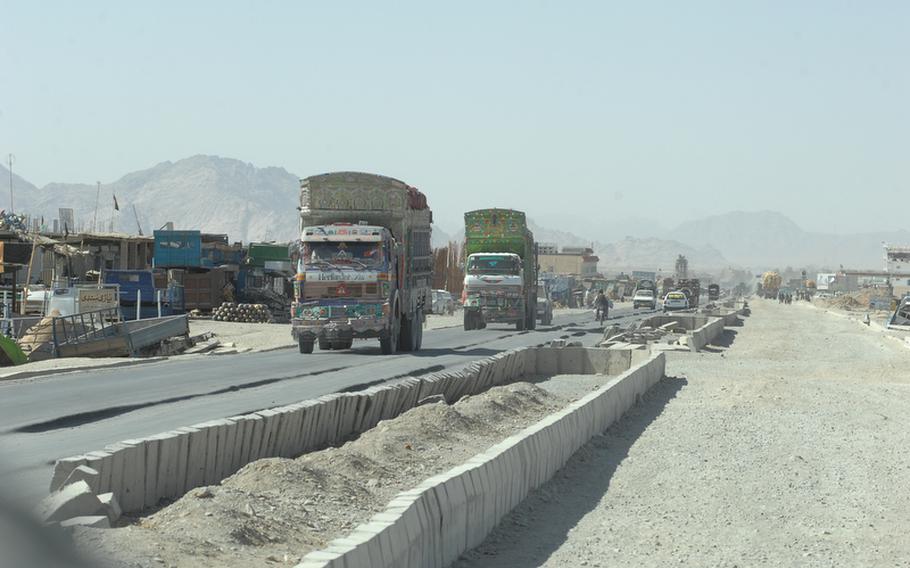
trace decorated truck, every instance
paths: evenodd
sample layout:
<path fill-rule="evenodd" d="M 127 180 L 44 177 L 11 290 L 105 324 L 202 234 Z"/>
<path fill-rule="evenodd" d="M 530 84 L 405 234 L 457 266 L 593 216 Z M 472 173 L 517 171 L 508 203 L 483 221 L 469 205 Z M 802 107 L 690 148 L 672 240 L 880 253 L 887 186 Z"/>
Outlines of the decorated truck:
<path fill-rule="evenodd" d="M 380 175 L 351 172 L 339 172 L 314 176 L 301 180 L 300 205 L 300 239 L 292 246 L 291 257 L 296 266 L 294 300 L 291 310 L 292 333 L 302 353 L 312 353 L 315 343 L 325 350 L 351 348 L 354 339 L 378 338 L 382 354 L 420 350 L 425 314 L 431 300 L 432 256 L 430 237 L 432 215 L 423 193 L 401 181 Z"/>
<path fill-rule="evenodd" d="M 514 324 L 518 330 L 532 329 L 536 328 L 537 310 L 537 252 L 532 233 L 527 226 L 524 212 L 507 209 L 484 209 L 465 213 L 465 274 L 463 298 L 465 330 L 483 329 L 488 323 L 505 323 Z"/>

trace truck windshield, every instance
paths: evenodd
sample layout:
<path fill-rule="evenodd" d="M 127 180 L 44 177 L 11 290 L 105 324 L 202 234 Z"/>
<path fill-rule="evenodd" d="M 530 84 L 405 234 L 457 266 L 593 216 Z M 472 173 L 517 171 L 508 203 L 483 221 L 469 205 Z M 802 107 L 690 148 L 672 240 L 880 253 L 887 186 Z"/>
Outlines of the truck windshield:
<path fill-rule="evenodd" d="M 502 274 L 515 275 L 519 274 L 520 264 L 517 258 L 508 256 L 502 256 L 472 255 L 468 260 L 468 264 L 467 269 L 469 273 L 480 274 Z"/>
<path fill-rule="evenodd" d="M 311 242 L 304 245 L 302 258 L 307 266 L 318 268 L 322 266 L 368 269 L 384 269 L 385 259 L 381 242 Z"/>

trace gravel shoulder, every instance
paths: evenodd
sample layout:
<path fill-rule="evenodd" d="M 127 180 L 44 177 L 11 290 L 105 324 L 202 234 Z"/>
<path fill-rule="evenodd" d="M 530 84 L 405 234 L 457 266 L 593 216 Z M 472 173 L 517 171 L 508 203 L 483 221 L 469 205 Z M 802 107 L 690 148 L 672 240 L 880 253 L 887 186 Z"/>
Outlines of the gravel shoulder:
<path fill-rule="evenodd" d="M 536 492 L 500 524 L 486 542 L 457 562 L 456 567 L 596 566 L 896 566 L 910 563 L 910 495 L 900 488 L 910 486 L 910 459 L 903 444 L 910 426 L 910 354 L 903 345 L 852 321 L 813 308 L 756 300 L 744 327 L 728 329 L 719 344 L 703 354 L 669 353 L 667 375 L 620 422 L 580 450 L 556 478 Z"/>

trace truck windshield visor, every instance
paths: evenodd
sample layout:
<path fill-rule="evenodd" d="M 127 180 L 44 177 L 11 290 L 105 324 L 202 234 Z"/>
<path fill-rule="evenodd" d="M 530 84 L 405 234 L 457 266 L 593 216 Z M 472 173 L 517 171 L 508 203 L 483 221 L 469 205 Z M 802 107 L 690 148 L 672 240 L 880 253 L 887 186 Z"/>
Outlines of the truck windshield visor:
<path fill-rule="evenodd" d="M 381 242 L 311 242 L 304 245 L 302 258 L 306 265 L 318 269 L 325 266 L 339 268 L 346 268 L 380 270 L 386 266 L 384 250 Z"/>
<path fill-rule="evenodd" d="M 519 274 L 520 266 L 518 260 L 514 257 L 492 256 L 479 255 L 469 257 L 467 269 L 469 273 L 478 274 L 500 274 L 515 275 Z"/>

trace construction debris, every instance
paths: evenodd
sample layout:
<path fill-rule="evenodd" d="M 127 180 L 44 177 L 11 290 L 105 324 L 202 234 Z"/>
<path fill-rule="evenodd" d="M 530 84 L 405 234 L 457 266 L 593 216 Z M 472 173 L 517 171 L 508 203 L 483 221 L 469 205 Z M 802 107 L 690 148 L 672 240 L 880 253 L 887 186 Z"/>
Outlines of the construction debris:
<path fill-rule="evenodd" d="M 3 210 L 4 211 L 0 211 L 0 230 L 16 232 L 27 232 L 28 229 L 27 224 L 27 218 L 22 215 L 18 215 L 14 213 Z"/>
<path fill-rule="evenodd" d="M 213 320 L 218 321 L 249 323 L 270 323 L 273 321 L 271 313 L 268 307 L 264 304 L 238 304 L 231 302 L 226 302 L 213 311 Z"/>

